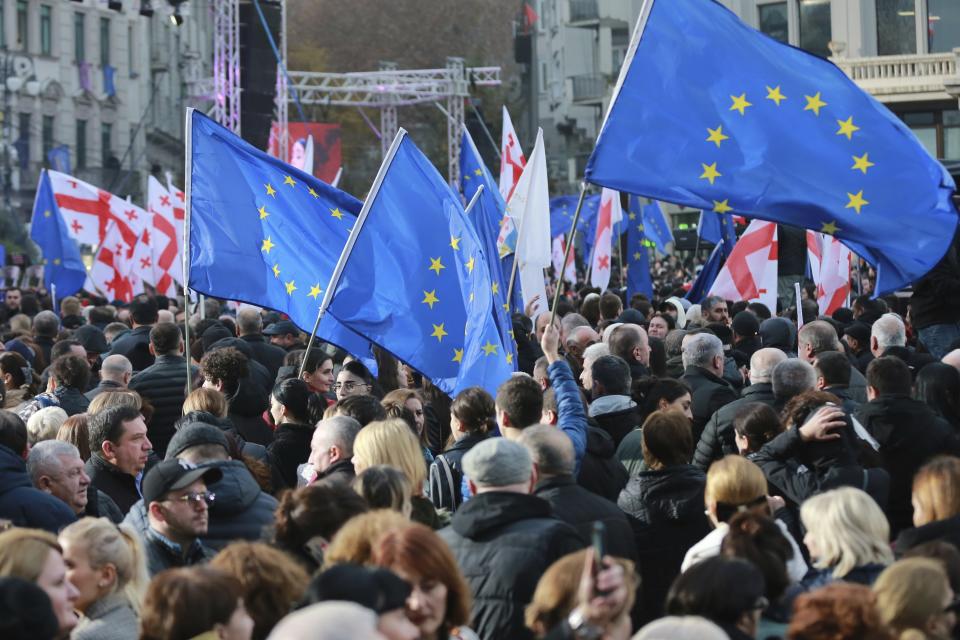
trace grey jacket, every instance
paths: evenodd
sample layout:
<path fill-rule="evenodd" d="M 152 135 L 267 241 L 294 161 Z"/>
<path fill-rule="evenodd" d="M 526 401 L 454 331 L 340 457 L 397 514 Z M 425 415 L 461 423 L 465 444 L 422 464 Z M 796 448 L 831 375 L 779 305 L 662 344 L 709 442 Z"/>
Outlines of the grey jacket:
<path fill-rule="evenodd" d="M 139 619 L 126 597 L 123 593 L 113 593 L 92 604 L 85 613 L 81 620 L 71 633 L 70 640 L 137 640 L 139 636 Z"/>

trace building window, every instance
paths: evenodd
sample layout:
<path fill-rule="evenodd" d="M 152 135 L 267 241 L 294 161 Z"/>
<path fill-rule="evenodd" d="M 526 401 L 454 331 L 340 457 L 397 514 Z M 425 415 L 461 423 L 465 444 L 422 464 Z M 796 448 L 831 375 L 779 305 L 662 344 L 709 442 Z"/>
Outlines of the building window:
<path fill-rule="evenodd" d="M 48 154 L 54 145 L 54 117 L 50 116 L 44 115 L 42 119 L 42 150 L 43 160 L 46 164 Z"/>
<path fill-rule="evenodd" d="M 758 22 L 759 30 L 774 39 L 783 43 L 789 43 L 788 14 L 788 10 L 787 1 L 758 5 Z"/>
<path fill-rule="evenodd" d="M 76 160 L 78 169 L 86 168 L 87 164 L 87 120 L 77 120 L 76 125 Z"/>
<path fill-rule="evenodd" d="M 17 30 L 17 43 L 19 48 L 24 51 L 28 51 L 29 46 L 28 31 L 28 4 L 27 0 L 17 0 L 16 10 Z"/>
<path fill-rule="evenodd" d="M 898 115 L 908 126 L 931 155 L 939 159 L 950 160 L 960 160 L 960 110 L 952 109 L 937 111 L 923 111 L 899 113 Z"/>
<path fill-rule="evenodd" d="M 30 156 L 31 124 L 31 113 L 19 113 L 18 139 L 17 148 L 20 161 L 24 163 L 29 163 Z"/>
<path fill-rule="evenodd" d="M 917 48 L 915 0 L 876 0 L 877 30 L 878 55 L 893 55 L 916 54 Z"/>
<path fill-rule="evenodd" d="M 48 5 L 41 5 L 40 10 L 40 32 L 41 54 L 47 56 L 52 55 L 52 7 Z"/>
<path fill-rule="evenodd" d="M 112 124 L 108 123 L 103 123 L 101 126 L 101 139 L 102 161 L 102 167 L 108 167 L 108 162 L 112 155 Z"/>
<path fill-rule="evenodd" d="M 85 62 L 85 14 L 78 12 L 74 16 L 75 59 L 78 64 Z"/>
<path fill-rule="evenodd" d="M 830 0 L 799 0 L 799 47 L 809 52 L 822 57 L 829 57 L 831 53 L 828 45 L 832 38 Z"/>
<path fill-rule="evenodd" d="M 955 0 L 927 0 L 927 16 L 928 52 L 933 53 L 945 53 L 950 52 L 956 47 L 960 47 L 960 4 Z"/>
<path fill-rule="evenodd" d="M 109 18 L 100 18 L 100 64 L 102 68 L 110 65 L 110 28 L 111 22 Z"/>
<path fill-rule="evenodd" d="M 6 3 L 2 0 L 0 0 L 0 48 L 5 49 L 7 45 L 6 38 L 5 28 L 6 24 L 5 17 L 5 5 Z"/>
<path fill-rule="evenodd" d="M 612 68 L 615 74 L 620 70 L 626 56 L 630 41 L 630 33 L 628 29 L 624 28 L 615 28 L 611 30 L 612 59 Z"/>
<path fill-rule="evenodd" d="M 948 111 L 944 111 L 942 119 L 943 123 L 943 158 L 947 160 L 960 160 L 960 110 L 952 110 Z"/>

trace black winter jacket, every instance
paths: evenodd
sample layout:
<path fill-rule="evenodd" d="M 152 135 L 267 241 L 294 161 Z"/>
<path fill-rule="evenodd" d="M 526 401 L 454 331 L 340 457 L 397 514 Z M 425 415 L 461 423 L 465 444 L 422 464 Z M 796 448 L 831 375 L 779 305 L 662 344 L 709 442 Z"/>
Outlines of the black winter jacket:
<path fill-rule="evenodd" d="M 137 501 L 141 499 L 136 483 L 135 477 L 120 471 L 97 453 L 93 453 L 85 465 L 85 470 L 91 481 L 91 485 L 108 495 L 125 515 Z"/>
<path fill-rule="evenodd" d="M 950 543 L 960 549 L 960 515 L 942 520 L 934 521 L 922 526 L 901 531 L 893 545 L 898 556 L 915 547 L 931 541 L 942 541 Z"/>
<path fill-rule="evenodd" d="M 487 438 L 487 434 L 468 434 L 451 445 L 447 450 L 435 457 L 429 468 L 429 495 L 434 506 L 438 509 L 446 509 L 454 513 L 462 502 L 462 483 L 463 477 L 462 460 L 464 455 L 477 444 Z M 448 478 L 442 461 L 449 467 L 450 477 Z"/>
<path fill-rule="evenodd" d="M 104 358 L 108 355 L 123 355 L 130 361 L 134 372 L 142 371 L 154 363 L 154 358 L 149 349 L 149 335 L 152 325 L 138 327 L 114 339 L 111 345 L 111 350 L 109 354 L 105 354 Z"/>
<path fill-rule="evenodd" d="M 595 421 L 597 427 L 605 431 L 612 437 L 615 447 L 619 445 L 623 438 L 634 429 L 641 425 L 640 407 L 628 396 L 611 395 L 594 399 L 589 408 L 588 413 L 589 417 Z"/>
<path fill-rule="evenodd" d="M 55 497 L 33 487 L 23 459 L 6 446 L 0 445 L 0 519 L 10 520 L 14 526 L 36 528 L 56 534 L 64 527 L 76 521 L 76 516 L 67 504 Z"/>
<path fill-rule="evenodd" d="M 606 529 L 607 552 L 614 556 L 636 560 L 636 549 L 633 542 L 632 530 L 625 514 L 611 501 L 603 498 L 587 490 L 570 476 L 555 476 L 546 478 L 537 484 L 534 490 L 534 495 L 543 499 L 550 503 L 554 517 L 568 523 L 577 530 L 585 544 L 590 542 L 594 522 L 602 522 Z"/>
<path fill-rule="evenodd" d="M 913 294 L 910 300 L 912 325 L 916 330 L 934 325 L 960 322 L 960 253 L 958 253 L 958 239 L 956 235 L 947 252 L 934 268 L 915 284 Z"/>
<path fill-rule="evenodd" d="M 524 609 L 531 600 L 539 578 L 554 561 L 586 546 L 574 528 L 552 516 L 549 503 L 535 496 L 506 492 L 493 491 L 474 496 L 454 514 L 450 525 L 439 532 L 450 548 L 471 590 L 474 604 L 470 627 L 484 640 L 526 640 L 534 637 L 524 624 Z"/>
<path fill-rule="evenodd" d="M 102 393 L 110 391 L 121 391 L 125 388 L 121 384 L 110 380 L 101 380 L 97 385 L 85 393 L 86 398 L 91 401 L 96 397 Z"/>
<path fill-rule="evenodd" d="M 611 502 L 615 502 L 629 479 L 628 471 L 616 456 L 617 447 L 612 436 L 604 430 L 588 426 L 586 450 L 576 482 L 585 489 Z"/>
<path fill-rule="evenodd" d="M 722 407 L 738 399 L 738 394 L 728 382 L 705 369 L 697 366 L 687 366 L 680 380 L 688 385 L 691 390 L 691 410 L 693 418 L 693 438 L 698 441 L 708 421 L 715 412 Z"/>
<path fill-rule="evenodd" d="M 87 491 L 88 501 L 83 516 L 86 517 L 105 517 L 115 524 L 121 523 L 124 519 L 124 515 L 114 501 L 107 494 L 97 489 L 93 484 L 89 484 Z"/>
<path fill-rule="evenodd" d="M 893 535 L 912 525 L 912 480 L 916 472 L 927 460 L 936 455 L 957 455 L 960 451 L 960 442 L 949 423 L 935 414 L 926 404 L 904 395 L 890 394 L 875 399 L 861 406 L 855 417 L 880 445 L 879 453 L 884 467 L 891 476 L 890 494 L 887 513 Z"/>
<path fill-rule="evenodd" d="M 273 440 L 267 448 L 267 452 L 272 465 L 277 469 L 285 487 L 296 488 L 298 483 L 297 468 L 308 460 L 311 450 L 311 441 L 315 428 L 310 424 L 282 423 L 274 431 Z M 283 487 L 275 487 L 276 491 Z"/>
<path fill-rule="evenodd" d="M 53 391 L 53 395 L 58 399 L 60 407 L 70 416 L 86 412 L 89 407 L 90 401 L 84 394 L 82 390 L 70 387 L 59 386 Z"/>
<path fill-rule="evenodd" d="M 162 355 L 157 357 L 155 363 L 134 376 L 129 383 L 129 388 L 139 393 L 150 401 L 154 408 L 154 413 L 148 426 L 148 436 L 158 456 L 165 457 L 167 446 L 175 431 L 174 424 L 182 416 L 187 378 L 186 358 L 178 355 Z M 196 372 L 196 367 L 191 367 L 192 371 Z"/>
<path fill-rule="evenodd" d="M 735 435 L 733 425 L 734 420 L 738 412 L 748 403 L 761 403 L 779 409 L 773 395 L 772 383 L 755 383 L 745 388 L 740 399 L 733 401 L 717 410 L 708 420 L 697 444 L 693 461 L 694 465 L 706 471 L 712 462 L 721 458 L 726 455 L 739 453 L 735 443 Z"/>
<path fill-rule="evenodd" d="M 287 353 L 284 349 L 270 343 L 260 334 L 240 336 L 239 339 L 249 344 L 253 354 L 253 359 L 261 364 L 270 374 L 272 379 L 276 379 L 279 368 L 280 368 Z"/>

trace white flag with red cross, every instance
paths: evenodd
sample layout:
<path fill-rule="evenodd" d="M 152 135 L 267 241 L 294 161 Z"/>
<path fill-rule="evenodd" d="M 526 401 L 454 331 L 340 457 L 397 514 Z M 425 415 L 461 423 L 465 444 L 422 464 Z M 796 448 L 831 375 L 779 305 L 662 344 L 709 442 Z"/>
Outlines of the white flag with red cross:
<path fill-rule="evenodd" d="M 150 245 L 154 277 L 153 283 L 158 293 L 169 296 L 175 295 L 178 282 L 183 282 L 180 246 L 182 242 L 177 230 L 177 220 L 175 214 L 175 196 L 154 177 L 150 176 L 148 180 L 148 207 L 153 229 Z"/>
<path fill-rule="evenodd" d="M 604 290 L 608 287 L 611 273 L 613 225 L 622 220 L 622 211 L 619 192 L 603 187 L 597 221 L 591 267 L 591 286 Z"/>
<path fill-rule="evenodd" d="M 737 301 L 759 302 L 767 306 L 772 314 L 776 315 L 778 262 L 777 227 L 775 223 L 754 219 L 737 242 L 709 291 L 707 295 L 718 295 L 728 300 Z"/>
<path fill-rule="evenodd" d="M 499 189 L 505 203 L 509 203 L 526 165 L 526 161 L 508 111 L 504 105 L 502 115 L 501 161 L 499 181 Z M 517 240 L 517 230 L 515 222 L 511 217 L 505 214 L 502 219 L 497 241 L 497 247 L 500 258 L 515 251 Z"/>
<path fill-rule="evenodd" d="M 852 252 L 837 239 L 828 235 L 807 231 L 807 245 L 812 279 L 817 288 L 817 299 L 820 315 L 830 315 L 839 308 L 845 305 L 850 292 L 850 265 Z"/>
<path fill-rule="evenodd" d="M 51 170 L 49 174 L 56 201 L 67 226 L 69 236 L 79 243 L 97 247 L 104 241 L 111 222 L 116 222 L 120 236 L 130 258 L 146 222 L 143 215 L 143 210 L 133 205 L 116 195 L 66 174 Z"/>
<path fill-rule="evenodd" d="M 110 221 L 103 241 L 99 246 L 90 271 L 90 281 L 109 299 L 124 302 L 131 302 L 134 296 L 143 292 L 143 284 L 139 268 L 135 267 L 137 258 L 135 258 L 136 250 L 127 256 L 127 245 L 119 226 L 115 221 Z"/>

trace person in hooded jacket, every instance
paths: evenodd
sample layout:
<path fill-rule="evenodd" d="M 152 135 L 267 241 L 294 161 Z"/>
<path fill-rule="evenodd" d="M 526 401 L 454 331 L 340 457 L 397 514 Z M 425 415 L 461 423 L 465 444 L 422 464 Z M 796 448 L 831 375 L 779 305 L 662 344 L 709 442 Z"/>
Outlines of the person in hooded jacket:
<path fill-rule="evenodd" d="M 270 427 L 261 416 L 267 406 L 267 390 L 250 378 L 249 360 L 242 352 L 232 346 L 205 352 L 200 364 L 205 387 L 217 389 L 223 393 L 228 402 L 228 416 L 231 422 L 245 440 L 266 446 L 273 440 L 273 433 Z"/>
<path fill-rule="evenodd" d="M 900 358 L 885 356 L 873 360 L 867 368 L 868 394 L 869 401 L 861 406 L 855 417 L 877 443 L 883 466 L 890 475 L 890 491 L 887 512 L 893 534 L 912 525 L 914 512 L 911 503 L 911 489 L 913 477 L 918 469 L 935 454 L 960 454 L 960 439 L 947 421 L 940 417 L 924 403 L 911 397 L 912 379 L 908 366 Z"/>
<path fill-rule="evenodd" d="M 618 498 L 617 504 L 631 519 L 640 566 L 644 622 L 662 616 L 664 599 L 672 581 L 678 575 L 686 550 L 710 531 L 710 525 L 704 513 L 704 493 L 706 478 L 704 472 L 688 463 L 693 451 L 693 442 L 688 418 L 678 411 L 657 411 L 649 416 L 642 427 L 643 453 L 647 469 L 632 477 Z"/>
<path fill-rule="evenodd" d="M 310 423 L 308 405 L 311 392 L 306 382 L 299 379 L 288 379 L 274 386 L 270 399 L 270 411 L 276 425 L 273 442 L 267 448 L 269 457 L 278 470 L 285 487 L 294 488 L 298 486 L 297 470 L 299 465 L 306 463 L 311 451 L 311 441 L 315 427 Z"/>
<path fill-rule="evenodd" d="M 607 355 L 596 359 L 592 365 L 591 374 L 593 385 L 591 392 L 592 401 L 587 413 L 599 427 L 611 436 L 615 447 L 619 445 L 626 435 L 641 424 L 640 408 L 630 395 L 632 378 L 630 367 L 626 361 L 616 355 Z"/>
<path fill-rule="evenodd" d="M 203 537 L 204 545 L 218 551 L 234 540 L 261 540 L 266 528 L 274 524 L 274 512 L 278 503 L 275 498 L 262 490 L 244 463 L 229 457 L 229 444 L 224 434 L 218 427 L 200 422 L 193 422 L 181 426 L 169 444 L 166 459 L 180 459 L 202 468 L 214 467 L 222 473 L 220 479 L 208 485 L 206 489 L 217 497 L 208 507 L 209 520 L 207 533 Z M 141 499 L 131 509 L 124 521 L 140 533 L 144 533 L 149 527 L 146 507 Z"/>

